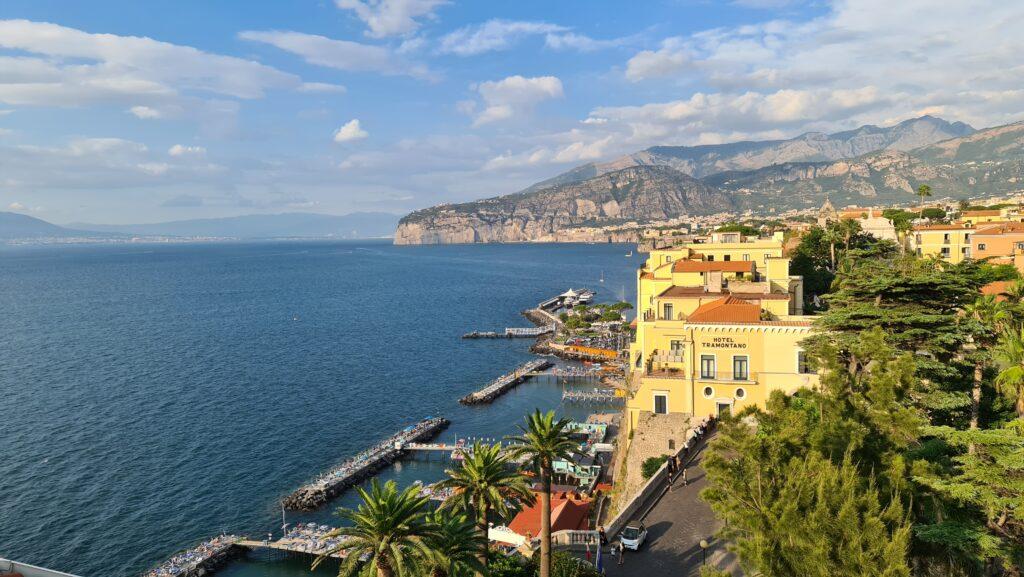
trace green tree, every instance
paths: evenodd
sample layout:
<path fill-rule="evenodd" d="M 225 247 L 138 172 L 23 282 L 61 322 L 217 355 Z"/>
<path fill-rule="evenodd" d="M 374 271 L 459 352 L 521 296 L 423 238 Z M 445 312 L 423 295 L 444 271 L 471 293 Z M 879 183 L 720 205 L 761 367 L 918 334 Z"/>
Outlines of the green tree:
<path fill-rule="evenodd" d="M 1024 417 L 1024 325 L 1016 329 L 1006 330 L 1001 334 L 996 349 L 996 356 L 1004 365 L 996 378 L 995 382 L 999 391 L 1014 402 L 1018 418 Z"/>
<path fill-rule="evenodd" d="M 464 512 L 447 509 L 438 509 L 428 515 L 427 521 L 433 529 L 426 538 L 427 554 L 422 563 L 421 574 L 431 577 L 460 577 L 477 572 L 483 572 L 484 568 L 478 557 L 480 550 L 486 546 L 486 538 L 481 536 L 475 522 Z"/>
<path fill-rule="evenodd" d="M 933 207 L 929 207 L 931 208 L 926 208 L 921 212 L 921 216 L 930 220 L 943 220 L 946 216 L 946 212 L 941 208 Z"/>
<path fill-rule="evenodd" d="M 780 577 L 802 576 L 817 577 L 874 575 L 910 576 L 907 554 L 912 532 L 900 499 L 877 486 L 872 475 L 859 471 L 849 451 L 834 462 L 821 452 L 808 447 L 804 440 L 816 434 L 821 416 L 818 407 L 830 404 L 807 390 L 808 397 L 788 398 L 776 394 L 767 412 L 755 411 L 756 428 L 743 418 L 723 423 L 704 462 L 710 486 L 701 495 L 725 523 L 721 536 L 733 543 L 746 574 Z"/>
<path fill-rule="evenodd" d="M 964 347 L 974 365 L 969 428 L 977 429 L 979 425 L 980 410 L 984 376 L 985 370 L 992 360 L 991 349 L 998 341 L 998 336 L 1004 329 L 1012 316 L 1006 304 L 991 295 L 977 297 L 978 298 L 964 309 L 965 320 L 969 323 L 971 342 Z"/>
<path fill-rule="evenodd" d="M 556 419 L 554 411 L 544 413 L 537 410 L 526 417 L 525 426 L 520 426 L 521 435 L 510 437 L 510 454 L 517 458 L 525 458 L 537 473 L 541 483 L 541 536 L 540 577 L 551 577 L 551 492 L 553 464 L 556 460 L 570 459 L 572 450 L 578 446 L 571 438 L 568 419 Z"/>
<path fill-rule="evenodd" d="M 503 453 L 500 444 L 489 445 L 476 442 L 468 450 L 463 450 L 463 458 L 457 468 L 445 471 L 449 477 L 438 484 L 442 487 L 452 489 L 452 496 L 443 503 L 444 508 L 460 508 L 474 512 L 478 535 L 480 539 L 478 557 L 480 565 L 487 567 L 487 542 L 488 520 L 491 514 L 505 520 L 524 502 L 532 498 L 526 479 L 514 469 L 513 462 Z"/>
<path fill-rule="evenodd" d="M 716 229 L 716 232 L 738 232 L 745 236 L 758 236 L 761 232 L 756 228 L 746 224 L 734 223 L 728 223 Z"/>
<path fill-rule="evenodd" d="M 920 213 L 922 218 L 923 216 L 925 198 L 932 196 L 931 191 L 932 190 L 930 186 L 926 184 L 921 184 L 917 189 L 916 193 L 920 200 Z"/>
<path fill-rule="evenodd" d="M 416 575 L 416 565 L 429 556 L 430 550 L 425 541 L 433 537 L 433 528 L 426 515 L 427 497 L 419 496 L 419 487 L 411 486 L 399 492 L 394 481 L 388 481 L 383 486 L 374 478 L 368 492 L 362 488 L 357 489 L 362 500 L 357 509 L 340 508 L 336 514 L 352 524 L 333 531 L 331 536 L 348 536 L 342 542 L 319 556 L 314 562 L 312 568 L 316 569 L 320 563 L 335 553 L 343 552 L 347 554 L 339 569 L 339 577 L 351 576 L 360 571 L 367 577 L 412 577 Z"/>

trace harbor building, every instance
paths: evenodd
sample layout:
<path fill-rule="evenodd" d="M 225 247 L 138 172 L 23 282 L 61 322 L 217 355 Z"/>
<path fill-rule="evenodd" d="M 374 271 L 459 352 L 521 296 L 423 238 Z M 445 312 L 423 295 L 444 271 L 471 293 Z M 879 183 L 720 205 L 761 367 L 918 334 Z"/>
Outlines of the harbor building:
<path fill-rule="evenodd" d="M 788 392 L 818 384 L 818 377 L 810 368 L 800 344 L 811 332 L 813 317 L 802 316 L 803 278 L 789 274 L 789 259 L 783 256 L 783 240 L 781 234 L 768 238 L 744 238 L 737 233 L 715 233 L 705 243 L 695 242 L 670 250 L 653 251 L 637 275 L 638 311 L 635 340 L 630 347 L 630 397 L 627 402 L 627 429 L 631 431 L 643 413 L 663 414 L 678 413 L 698 416 L 719 415 L 753 405 L 763 406 L 773 390 Z"/>
<path fill-rule="evenodd" d="M 921 257 L 937 257 L 945 261 L 955 264 L 972 257 L 972 237 L 977 231 L 972 225 L 956 223 L 953 224 L 927 224 L 914 226 L 908 238 L 909 249 Z"/>
<path fill-rule="evenodd" d="M 980 224 L 1010 222 L 1021 222 L 1024 218 L 1018 207 L 1005 207 L 998 209 L 968 210 L 962 212 L 959 217 L 959 221 L 972 226 L 976 226 Z"/>

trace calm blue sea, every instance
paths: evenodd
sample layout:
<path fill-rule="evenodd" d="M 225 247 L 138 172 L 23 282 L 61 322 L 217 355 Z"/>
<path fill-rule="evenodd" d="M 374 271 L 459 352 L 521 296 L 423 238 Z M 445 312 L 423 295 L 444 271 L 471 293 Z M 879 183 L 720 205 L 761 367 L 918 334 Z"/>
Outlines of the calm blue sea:
<path fill-rule="evenodd" d="M 135 576 L 183 548 L 223 530 L 259 536 L 280 526 L 279 498 L 351 454 L 427 415 L 444 415 L 454 422 L 444 438 L 508 435 L 528 410 L 560 406 L 560 385 L 550 380 L 527 383 L 489 406 L 467 408 L 456 399 L 529 358 L 529 340 L 461 341 L 463 332 L 530 325 L 517 313 L 571 286 L 597 288 L 599 300 L 634 299 L 637 256 L 625 258 L 632 245 L 494 245 L 397 248 L 383 242 L 268 242 L 238 243 L 0 248 L 0 555 L 89 577 Z M 219 573 L 229 577 L 309 576 L 307 562 L 273 560 L 254 554 Z M 404 483 L 439 479 L 446 464 L 440 461 L 408 460 L 381 474 Z M 289 515 L 288 521 L 332 522 L 331 508 L 311 515 Z M 581 417 L 587 410 L 562 406 L 564 414 Z M 353 505 L 351 491 L 331 505 Z"/>

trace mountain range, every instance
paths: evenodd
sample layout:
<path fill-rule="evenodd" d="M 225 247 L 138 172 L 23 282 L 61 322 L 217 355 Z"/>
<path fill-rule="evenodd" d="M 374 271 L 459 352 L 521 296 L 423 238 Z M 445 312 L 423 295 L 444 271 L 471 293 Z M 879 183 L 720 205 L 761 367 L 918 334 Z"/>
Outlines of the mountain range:
<path fill-rule="evenodd" d="M 72 223 L 64 227 L 22 214 L 0 211 L 0 239 L 82 238 L 146 236 L 155 237 L 167 237 L 272 238 L 290 237 L 355 239 L 360 238 L 382 238 L 391 235 L 399 219 L 394 214 L 370 212 L 332 215 L 308 213 L 288 213 L 272 215 L 250 215 L 233 217 L 187 220 L 148 224 L 111 225 L 86 223 Z"/>
<path fill-rule="evenodd" d="M 834 134 L 807 133 L 788 140 L 752 141 L 700 146 L 657 146 L 607 162 L 586 164 L 536 184 L 521 192 L 468 203 L 442 205 L 414 212 L 402 219 L 395 234 L 395 244 L 462 242 L 507 242 L 555 239 L 567 228 L 660 220 L 677 217 L 749 210 L 762 214 L 820 205 L 827 194 L 835 204 L 879 204 L 912 201 L 911 193 L 920 183 L 928 183 L 938 196 L 962 197 L 1011 192 L 1024 188 L 1024 122 L 977 131 L 964 123 L 923 116 L 888 127 L 867 126 Z"/>

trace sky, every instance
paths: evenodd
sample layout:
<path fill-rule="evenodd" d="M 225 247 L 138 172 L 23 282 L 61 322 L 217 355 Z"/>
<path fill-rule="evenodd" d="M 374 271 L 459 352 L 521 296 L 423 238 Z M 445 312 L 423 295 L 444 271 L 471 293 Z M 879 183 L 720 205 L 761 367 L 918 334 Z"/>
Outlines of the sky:
<path fill-rule="evenodd" d="M 380 211 L 401 214 L 440 203 L 465 201 L 511 193 L 584 163 L 607 160 L 654 145 L 688 145 L 795 136 L 807 131 L 836 131 L 867 124 L 887 125 L 926 113 L 983 127 L 1024 120 L 1024 3 L 1004 1 L 864 0 L 708 0 L 471 2 L 466 0 L 108 1 L 5 0 L 0 6 L 0 208 L 57 222 L 132 223 L 266 213 Z"/>

